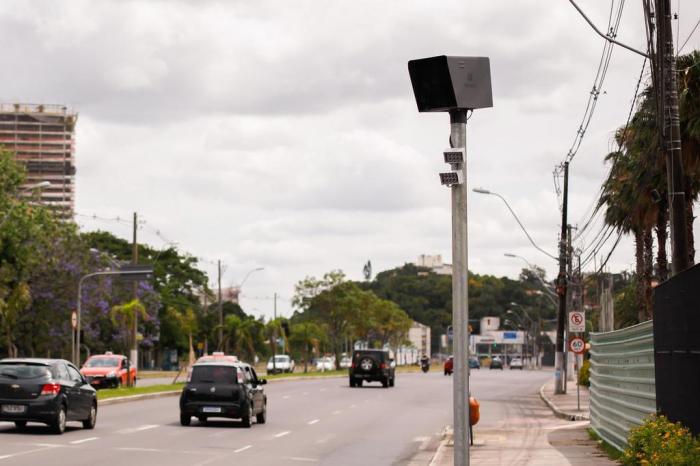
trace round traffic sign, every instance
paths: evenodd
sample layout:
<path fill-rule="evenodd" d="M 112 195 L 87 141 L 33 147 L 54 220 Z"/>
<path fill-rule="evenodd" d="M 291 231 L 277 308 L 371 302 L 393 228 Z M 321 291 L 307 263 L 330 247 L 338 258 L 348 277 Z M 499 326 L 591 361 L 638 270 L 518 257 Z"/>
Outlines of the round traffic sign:
<path fill-rule="evenodd" d="M 576 312 L 572 312 L 571 315 L 571 320 L 573 324 L 577 325 L 581 325 L 583 322 L 583 317 L 581 313 Z"/>
<path fill-rule="evenodd" d="M 572 352 L 577 354 L 581 354 L 584 352 L 585 348 L 585 343 L 583 339 L 579 337 L 576 337 L 572 338 L 569 344 L 569 348 Z"/>
<path fill-rule="evenodd" d="M 77 327 L 77 313 L 74 311 L 73 310 L 71 317 L 71 324 L 74 329 Z"/>

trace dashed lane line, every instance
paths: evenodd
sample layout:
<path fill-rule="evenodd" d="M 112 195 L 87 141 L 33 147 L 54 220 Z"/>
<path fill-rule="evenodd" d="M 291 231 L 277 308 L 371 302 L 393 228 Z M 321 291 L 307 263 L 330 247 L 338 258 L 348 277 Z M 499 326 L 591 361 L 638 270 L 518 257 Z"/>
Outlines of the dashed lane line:
<path fill-rule="evenodd" d="M 141 425 L 141 426 L 130 428 L 122 429 L 117 431 L 117 433 L 122 434 L 129 434 L 143 431 L 153 429 L 161 426 L 157 425 Z"/>
<path fill-rule="evenodd" d="M 274 435 L 274 438 L 279 438 L 287 435 L 290 434 L 291 431 L 285 431 L 278 433 Z"/>
<path fill-rule="evenodd" d="M 11 454 L 4 455 L 0 455 L 0 460 L 2 460 L 12 458 L 42 451 L 44 451 L 57 447 L 51 446 L 52 447 L 47 446 L 46 447 L 42 447 L 34 449 L 24 451 Z"/>
<path fill-rule="evenodd" d="M 312 420 L 307 423 L 308 425 L 312 425 L 317 423 L 321 420 L 317 419 L 313 419 L 315 420 Z"/>
<path fill-rule="evenodd" d="M 234 450 L 234 453 L 239 453 L 249 449 L 252 448 L 252 445 L 247 445 L 238 449 Z"/>
<path fill-rule="evenodd" d="M 332 414 L 335 415 L 342 413 L 342 410 L 335 410 L 337 411 L 333 411 Z"/>
<path fill-rule="evenodd" d="M 71 444 L 75 445 L 84 443 L 96 440 L 100 437 L 88 437 L 90 438 L 86 438 L 69 442 Z"/>

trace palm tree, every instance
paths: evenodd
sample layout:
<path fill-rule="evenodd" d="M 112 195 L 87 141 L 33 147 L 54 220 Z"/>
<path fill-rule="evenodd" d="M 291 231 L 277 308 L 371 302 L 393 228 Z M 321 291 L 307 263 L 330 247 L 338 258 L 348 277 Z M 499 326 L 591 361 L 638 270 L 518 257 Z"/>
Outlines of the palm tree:
<path fill-rule="evenodd" d="M 322 328 L 314 322 L 303 322 L 295 324 L 292 328 L 290 339 L 293 345 L 298 346 L 301 350 L 304 361 L 304 373 L 308 372 L 308 365 L 310 349 L 318 345 L 324 338 L 324 334 Z"/>

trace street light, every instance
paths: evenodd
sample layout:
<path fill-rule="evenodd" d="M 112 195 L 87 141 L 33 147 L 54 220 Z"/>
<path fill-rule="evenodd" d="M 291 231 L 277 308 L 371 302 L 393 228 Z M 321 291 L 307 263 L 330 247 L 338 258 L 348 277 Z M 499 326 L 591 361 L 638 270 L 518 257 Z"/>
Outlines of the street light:
<path fill-rule="evenodd" d="M 255 268 L 249 271 L 241 282 L 237 287 L 237 288 L 241 289 L 243 285 L 252 273 L 259 271 L 263 271 L 265 269 L 262 267 L 258 267 L 260 268 Z"/>
<path fill-rule="evenodd" d="M 539 247 L 534 241 L 531 237 L 518 217 L 510 206 L 506 199 L 498 193 L 490 191 L 486 189 L 482 188 L 474 188 L 472 191 L 480 194 L 491 195 L 499 197 L 505 204 L 525 234 L 532 245 L 538 250 L 549 257 L 558 262 L 560 262 L 558 258 Z"/>
<path fill-rule="evenodd" d="M 35 190 L 39 190 L 50 186 L 52 184 L 48 181 L 41 181 L 41 182 L 28 186 L 24 188 L 18 193 L 17 197 L 21 197 L 25 193 Z M 0 226 L 4 225 L 7 220 L 9 216 L 13 211 L 17 204 L 13 203 L 0 221 Z"/>

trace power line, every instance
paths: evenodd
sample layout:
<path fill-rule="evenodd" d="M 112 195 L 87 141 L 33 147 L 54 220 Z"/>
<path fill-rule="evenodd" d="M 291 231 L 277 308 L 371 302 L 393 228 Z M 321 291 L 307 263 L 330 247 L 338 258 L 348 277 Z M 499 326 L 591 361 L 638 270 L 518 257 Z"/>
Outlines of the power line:
<path fill-rule="evenodd" d="M 678 49 L 677 54 L 678 56 L 683 50 L 683 49 L 686 45 L 697 29 L 700 24 L 700 18 L 696 23 L 692 30 L 684 42 L 682 46 Z"/>

